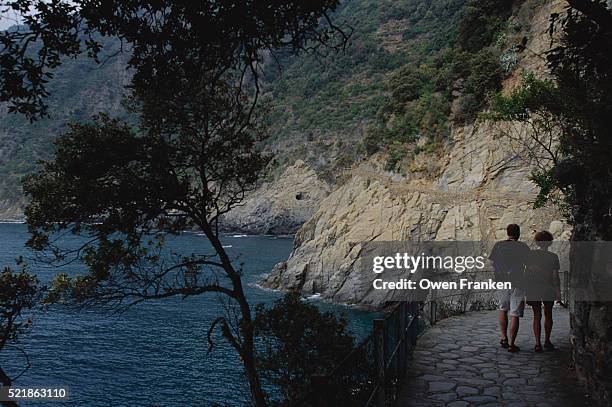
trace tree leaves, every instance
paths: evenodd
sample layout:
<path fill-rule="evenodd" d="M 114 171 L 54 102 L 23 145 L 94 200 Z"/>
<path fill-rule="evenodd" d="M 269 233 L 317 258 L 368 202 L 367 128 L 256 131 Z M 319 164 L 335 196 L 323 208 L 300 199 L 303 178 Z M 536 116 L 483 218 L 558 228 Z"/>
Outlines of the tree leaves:
<path fill-rule="evenodd" d="M 303 301 L 297 293 L 290 293 L 274 303 L 274 307 L 267 309 L 261 304 L 256 307 L 256 315 L 254 322 L 256 335 L 263 341 L 263 351 L 258 352 L 258 362 L 263 376 L 279 387 L 287 402 L 296 402 L 307 388 L 312 375 L 328 373 L 350 353 L 354 345 L 354 339 L 347 329 L 347 319 L 328 312 L 322 313 L 313 305 Z"/>

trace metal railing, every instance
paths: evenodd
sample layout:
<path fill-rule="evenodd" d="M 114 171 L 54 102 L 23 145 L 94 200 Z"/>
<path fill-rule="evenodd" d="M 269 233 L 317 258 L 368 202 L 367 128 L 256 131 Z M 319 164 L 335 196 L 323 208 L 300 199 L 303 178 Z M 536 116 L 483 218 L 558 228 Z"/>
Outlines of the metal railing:
<path fill-rule="evenodd" d="M 373 321 L 373 330 L 330 374 L 313 376 L 311 380 L 311 389 L 305 397 L 293 405 L 322 407 L 333 406 L 373 406 L 380 407 L 393 405 L 398 395 L 400 382 L 407 372 L 410 354 L 416 343 L 420 305 L 415 302 L 399 302 L 384 317 Z"/>
<path fill-rule="evenodd" d="M 429 296 L 427 300 L 421 303 L 421 309 L 420 313 L 423 320 L 430 325 L 450 316 L 461 314 L 469 311 L 493 309 L 490 304 L 485 304 L 491 300 L 497 307 L 497 300 L 495 297 L 496 290 L 484 290 L 479 292 L 477 298 L 473 293 L 469 291 L 459 291 L 449 294 L 441 296 L 436 296 L 434 292 Z M 559 271 L 561 303 L 566 308 L 570 298 L 570 277 L 568 271 Z M 481 272 L 477 273 L 466 273 L 466 275 L 473 274 L 471 278 L 476 279 L 476 276 L 483 277 L 493 277 L 493 272 Z M 475 303 L 479 303 L 477 307 L 474 307 Z"/>

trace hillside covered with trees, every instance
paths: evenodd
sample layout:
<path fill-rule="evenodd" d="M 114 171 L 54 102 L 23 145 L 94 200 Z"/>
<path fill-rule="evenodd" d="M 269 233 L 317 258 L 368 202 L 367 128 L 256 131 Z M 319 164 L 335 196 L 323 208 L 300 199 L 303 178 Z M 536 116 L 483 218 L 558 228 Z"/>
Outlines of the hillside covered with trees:
<path fill-rule="evenodd" d="M 415 153 L 431 154 L 442 148 L 450 131 L 451 121 L 472 121 L 491 93 L 499 88 L 504 72 L 512 68 L 514 45 L 537 2 L 525 4 L 502 0 L 490 0 L 485 2 L 458 0 L 412 0 L 392 1 L 357 0 L 343 3 L 333 17 L 351 31 L 350 43 L 342 53 L 304 52 L 296 56 L 281 51 L 266 58 L 262 83 L 263 101 L 269 110 L 269 137 L 264 143 L 275 156 L 268 170 L 268 178 L 273 179 L 297 159 L 305 160 L 326 182 L 337 183 L 342 171 L 362 159 L 378 152 L 385 156 L 387 170 L 406 172 Z M 49 85 L 49 117 L 32 123 L 22 116 L 7 113 L 6 106 L 0 113 L 0 217 L 11 218 L 22 204 L 20 179 L 37 167 L 37 160 L 50 158 L 55 137 L 66 129 L 66 123 L 84 121 L 101 112 L 120 117 L 127 116 L 121 104 L 123 85 L 130 79 L 126 68 L 127 54 L 115 55 L 119 42 L 106 38 L 107 47 L 99 65 L 83 55 L 68 60 L 55 70 Z M 508 16 L 518 9 L 517 17 L 508 24 Z"/>

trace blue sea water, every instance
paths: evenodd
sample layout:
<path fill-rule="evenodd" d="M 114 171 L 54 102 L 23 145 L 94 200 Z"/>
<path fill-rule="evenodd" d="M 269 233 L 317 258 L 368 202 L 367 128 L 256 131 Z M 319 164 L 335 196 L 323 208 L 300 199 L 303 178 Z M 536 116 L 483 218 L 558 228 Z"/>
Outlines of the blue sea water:
<path fill-rule="evenodd" d="M 212 353 L 207 352 L 206 333 L 211 321 L 224 312 L 223 305 L 215 295 L 202 295 L 182 300 L 177 298 L 140 304 L 119 315 L 93 310 L 78 311 L 57 307 L 33 314 L 34 326 L 22 339 L 20 345 L 28 354 L 31 366 L 16 382 L 14 386 L 69 387 L 69 401 L 59 404 L 73 406 L 241 406 L 247 404 L 249 391 L 242 373 L 242 366 L 235 352 L 220 338 Z M 292 246 L 292 239 L 267 236 L 225 236 L 222 241 L 231 256 L 245 265 L 243 279 L 251 305 L 261 302 L 269 303 L 280 297 L 282 293 L 258 288 L 256 284 L 276 263 L 287 258 Z M 15 224 L 0 224 L 0 267 L 14 264 L 15 257 L 30 256 L 24 245 L 28 237 L 25 225 Z M 357 337 L 363 337 L 371 328 L 373 314 L 347 307 L 327 304 L 319 304 L 326 310 L 345 313 L 350 321 L 350 328 Z M 186 253 L 197 251 L 206 244 L 205 238 L 194 233 L 183 233 L 172 243 Z M 24 365 L 24 358 L 18 353 L 8 349 L 0 354 L 0 363 L 11 376 L 18 373 Z M 58 270 L 33 266 L 31 271 L 36 272 L 43 281 L 52 277 Z M 77 272 L 81 266 L 74 264 L 61 271 Z M 31 402 L 22 405 L 57 405 L 59 403 Z"/>

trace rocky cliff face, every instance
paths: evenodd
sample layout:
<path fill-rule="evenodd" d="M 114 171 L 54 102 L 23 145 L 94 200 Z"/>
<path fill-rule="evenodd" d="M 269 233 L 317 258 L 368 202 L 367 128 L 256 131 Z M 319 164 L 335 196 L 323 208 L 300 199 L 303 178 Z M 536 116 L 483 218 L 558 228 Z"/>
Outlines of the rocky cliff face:
<path fill-rule="evenodd" d="M 6 199 L 1 201 L 0 202 L 0 221 L 7 222 L 18 222 L 23 221 L 24 217 L 23 210 L 24 204 L 22 200 L 16 200 Z"/>
<path fill-rule="evenodd" d="M 518 223 L 522 227 L 524 239 L 531 239 L 535 230 L 549 229 L 557 239 L 568 239 L 571 231 L 554 208 L 533 209 L 533 202 L 536 196 L 536 187 L 528 180 L 529 169 L 502 140 L 496 139 L 494 130 L 489 124 L 462 127 L 454 131 L 452 150 L 441 160 L 445 163 L 439 176 L 432 180 L 400 178 L 378 171 L 366 164 L 359 167 L 348 182 L 330 194 L 321 204 L 320 208 L 296 234 L 293 252 L 287 261 L 278 265 L 264 283 L 266 287 L 297 290 L 306 294 L 319 293 L 332 301 L 376 305 L 385 300 L 364 292 L 357 298 L 354 288 L 358 272 L 356 262 L 363 244 L 370 241 L 423 240 L 463 240 L 492 242 L 504 238 L 507 223 Z"/>
<path fill-rule="evenodd" d="M 295 164 L 287 168 L 278 179 L 272 182 L 267 182 L 247 197 L 243 205 L 234 209 L 224 218 L 223 227 L 225 231 L 258 234 L 294 234 L 301 225 L 313 215 L 320 202 L 329 194 L 330 189 L 329 185 L 318 177 L 317 173 L 302 161 L 298 160 Z"/>
<path fill-rule="evenodd" d="M 534 209 L 533 203 L 538 191 L 529 178 L 533 162 L 524 161 L 514 145 L 499 134 L 504 130 L 497 125 L 478 123 L 453 128 L 450 145 L 443 154 L 427 158 L 435 162 L 435 175 L 427 177 L 414 173 L 403 176 L 382 172 L 372 160 L 353 170 L 349 180 L 324 199 L 316 213 L 300 228 L 295 238 L 294 249 L 287 261 L 277 265 L 263 284 L 271 288 L 297 290 L 306 294 L 321 293 L 324 298 L 337 302 L 379 305 L 385 300 L 370 293 L 356 293 L 354 289 L 357 277 L 357 262 L 363 243 L 374 241 L 416 240 L 463 240 L 491 242 L 505 238 L 505 226 L 510 223 L 518 223 L 522 228 L 524 240 L 531 240 L 535 231 L 545 229 L 550 230 L 556 239 L 568 239 L 571 231 L 555 208 L 549 207 Z M 532 56 L 549 46 L 544 34 L 550 13 L 562 7 L 558 1 L 540 7 L 534 14 L 529 33 L 531 52 L 522 56 L 514 73 L 504 83 L 506 91 L 516 85 L 523 69 L 542 73 L 541 60 Z"/>

